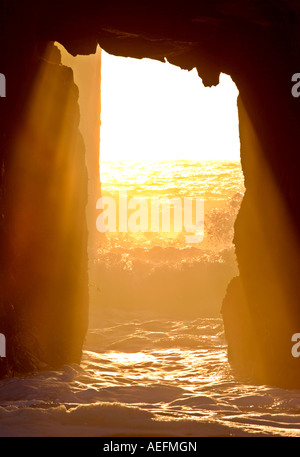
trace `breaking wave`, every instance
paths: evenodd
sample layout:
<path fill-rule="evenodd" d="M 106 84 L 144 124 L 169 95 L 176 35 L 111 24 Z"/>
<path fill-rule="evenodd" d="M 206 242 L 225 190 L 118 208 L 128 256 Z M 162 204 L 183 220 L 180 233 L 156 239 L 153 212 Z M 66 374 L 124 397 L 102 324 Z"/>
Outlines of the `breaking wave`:
<path fill-rule="evenodd" d="M 203 162 L 183 161 L 168 162 L 146 161 L 141 162 L 109 162 L 102 165 L 101 170 L 103 195 L 116 197 L 121 186 L 126 189 L 129 195 L 141 198 L 156 196 L 168 198 L 178 197 L 203 198 L 205 211 L 204 216 L 204 238 L 199 244 L 187 243 L 185 236 L 181 233 L 173 234 L 145 232 L 132 233 L 108 232 L 102 237 L 101 242 L 91 255 L 91 302 L 97 307 L 117 307 L 123 310 L 151 310 L 169 316 L 181 318 L 188 317 L 219 317 L 221 304 L 228 284 L 233 276 L 238 274 L 233 243 L 233 228 L 243 195 L 243 178 L 240 164 L 236 162 L 223 162 L 207 161 Z"/>

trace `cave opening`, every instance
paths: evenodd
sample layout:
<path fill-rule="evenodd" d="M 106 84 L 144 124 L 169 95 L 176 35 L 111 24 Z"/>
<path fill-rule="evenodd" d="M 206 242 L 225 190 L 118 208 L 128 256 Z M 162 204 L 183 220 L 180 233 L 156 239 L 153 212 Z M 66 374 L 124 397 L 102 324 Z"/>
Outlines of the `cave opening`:
<path fill-rule="evenodd" d="M 244 193 L 243 176 L 240 160 L 237 102 L 238 91 L 230 76 L 221 73 L 219 86 L 205 88 L 195 68 L 191 72 L 169 64 L 148 59 L 134 59 L 113 56 L 101 50 L 101 105 L 100 162 L 101 202 L 98 201 L 97 225 L 99 237 L 91 254 L 93 258 L 90 274 L 91 297 L 90 310 L 90 326 L 96 327 L 109 315 L 127 314 L 148 317 L 171 317 L 175 319 L 220 318 L 221 305 L 229 282 L 238 272 L 233 243 L 234 222 Z M 154 200 L 159 204 L 159 220 L 157 230 L 153 229 Z M 199 221 L 198 237 L 185 226 L 185 215 L 188 211 L 194 231 Z M 185 199 L 190 201 L 189 212 L 184 205 Z M 179 217 L 181 225 L 175 229 Z M 167 218 L 167 228 L 162 227 Z"/>
<path fill-rule="evenodd" d="M 292 88 L 299 61 L 299 6 L 293 1 L 249 2 L 158 2 L 90 2 L 58 6 L 46 0 L 36 8 L 20 7 L 19 2 L 4 2 L 0 76 L 1 126 L 0 220 L 1 242 L 0 353 L 1 401 L 2 410 L 1 433 L 10 435 L 46 435 L 149 436 L 195 436 L 288 435 L 297 433 L 297 409 L 299 381 L 299 358 L 292 348 L 299 335 L 299 303 L 300 249 L 298 125 L 300 105 Z M 182 146 L 180 132 L 185 121 L 191 128 L 197 117 L 177 116 L 180 93 L 178 85 L 170 101 L 174 111 L 163 116 L 173 120 L 171 156 L 163 157 L 171 142 L 164 121 L 157 121 L 165 112 L 162 104 L 147 124 L 155 120 L 162 137 L 157 142 L 152 128 L 130 166 L 105 159 L 105 145 L 100 148 L 100 71 L 101 55 L 100 46 L 112 55 L 155 58 L 158 65 L 173 64 L 193 74 L 196 67 L 206 86 L 218 83 L 220 72 L 230 75 L 239 89 L 238 106 L 242 165 L 247 189 L 234 228 L 234 244 L 224 248 L 224 231 L 229 237 L 243 191 L 222 208 L 213 206 L 208 218 L 207 204 L 224 184 L 223 200 L 234 188 L 232 175 L 237 176 L 227 160 L 221 160 L 223 166 L 196 166 L 204 157 L 188 157 L 187 138 L 192 149 L 196 143 L 192 135 L 186 135 Z M 199 247 L 182 241 L 178 233 L 151 231 L 115 234 L 96 231 L 101 205 L 100 175 L 103 195 L 120 182 L 130 198 L 128 184 L 148 200 L 150 191 L 181 199 L 183 193 L 203 192 L 206 183 L 211 195 L 204 194 L 204 237 Z M 108 143 L 127 162 L 132 148 L 123 150 L 130 117 L 128 110 L 122 111 L 122 126 L 115 126 L 120 107 L 114 110 L 113 137 Z M 129 144 L 143 135 L 142 121 L 150 114 L 139 112 Z M 59 40 L 71 54 L 61 59 L 51 40 Z M 131 229 L 137 227 L 147 212 L 138 216 L 131 207 Z M 215 124 L 208 146 L 223 136 Z M 120 68 L 110 79 L 121 76 L 120 88 L 125 81 L 126 71 Z M 151 107 L 155 98 L 146 101 L 140 92 L 140 105 Z M 206 91 L 220 95 L 223 73 L 220 85 Z M 184 157 L 176 156 L 174 144 L 184 153 Z M 173 85 L 169 78 L 163 97 Z M 103 118 L 101 140 L 105 142 Z M 122 139 L 122 149 L 113 142 Z M 153 76 L 145 92 L 153 86 Z M 222 300 L 222 320 L 218 317 Z M 206 106 L 204 120 L 210 117 Z M 131 98 L 126 107 L 135 106 Z M 202 136 L 210 131 L 202 127 Z M 213 112 L 215 122 L 219 107 Z M 157 162 L 149 157 L 155 153 Z"/>
<path fill-rule="evenodd" d="M 238 91 L 230 76 L 221 73 L 219 86 L 204 87 L 195 69 L 188 71 L 164 62 L 147 59 L 138 60 L 113 56 L 98 48 L 96 54 L 72 57 L 56 42 L 61 53 L 62 71 L 66 71 L 70 82 L 70 109 L 66 111 L 66 117 L 72 115 L 84 143 L 85 155 L 80 136 L 75 138 L 80 147 L 80 164 L 76 169 L 82 179 L 86 167 L 88 179 L 88 197 L 86 211 L 88 231 L 89 275 L 89 326 L 85 347 L 114 358 L 110 350 L 115 350 L 119 357 L 127 353 L 152 355 L 148 344 L 156 340 L 154 347 L 166 348 L 162 361 L 170 348 L 193 350 L 203 343 L 201 336 L 206 330 L 213 333 L 215 337 L 224 336 L 220 311 L 227 286 L 238 271 L 233 243 L 233 226 L 243 195 L 243 174 L 241 169 L 237 102 Z M 112 203 L 119 229 L 99 231 L 99 215 L 104 213 L 103 197 Z M 126 219 L 120 222 L 120 197 L 126 193 Z M 158 201 L 158 222 L 153 230 L 153 200 Z M 60 60 L 51 47 L 51 60 L 48 65 L 50 80 L 53 62 Z M 192 227 L 186 226 L 186 201 L 191 202 L 189 223 Z M 225 357 L 227 348 L 225 341 L 217 357 Z M 76 230 L 80 230 L 82 219 L 76 214 Z M 107 341 L 105 336 L 111 327 L 117 329 Z M 142 219 L 149 224 L 141 231 Z M 192 354 L 186 352 L 184 361 L 188 361 Z M 68 158 L 73 161 L 73 147 Z M 181 219 L 178 227 L 178 207 Z M 147 346 L 140 345 L 142 337 Z M 73 177 L 69 172 L 63 176 Z M 166 375 L 162 367 L 161 376 Z M 106 218 L 100 224 L 105 225 Z"/>
<path fill-rule="evenodd" d="M 207 383 L 228 377 L 227 343 L 225 339 L 221 314 L 222 301 L 229 283 L 238 272 L 233 243 L 234 223 L 244 193 L 243 176 L 241 167 L 237 105 L 238 90 L 229 75 L 221 74 L 219 86 L 205 88 L 195 69 L 188 72 L 170 64 L 147 59 L 138 60 L 113 56 L 98 48 L 95 55 L 71 57 L 59 44 L 63 64 L 72 68 L 75 83 L 78 87 L 79 126 L 85 145 L 85 161 L 88 178 L 88 199 L 86 211 L 89 234 L 88 243 L 89 265 L 89 321 L 81 362 L 83 369 L 92 369 L 95 382 L 105 388 L 121 389 L 123 384 L 133 389 L 132 394 L 137 401 L 135 386 L 141 389 L 157 384 L 166 383 L 170 388 L 196 391 L 200 382 Z M 152 199 L 158 199 L 158 230 L 154 230 L 151 224 L 153 217 Z M 191 201 L 191 224 L 194 231 L 185 225 L 185 198 Z M 176 206 L 173 201 L 181 202 L 181 230 L 176 229 Z M 126 193 L 126 218 L 121 221 L 120 200 Z M 114 230 L 101 230 L 112 216 Z M 200 227 L 197 233 L 197 201 L 200 201 Z M 164 212 L 167 208 L 169 225 L 164 230 Z M 148 225 L 145 230 L 139 230 L 144 220 L 145 215 Z M 111 69 L 106 59 L 113 59 Z M 112 202 L 112 209 L 108 210 L 108 202 Z M 106 217 L 98 218 L 106 212 Z"/>

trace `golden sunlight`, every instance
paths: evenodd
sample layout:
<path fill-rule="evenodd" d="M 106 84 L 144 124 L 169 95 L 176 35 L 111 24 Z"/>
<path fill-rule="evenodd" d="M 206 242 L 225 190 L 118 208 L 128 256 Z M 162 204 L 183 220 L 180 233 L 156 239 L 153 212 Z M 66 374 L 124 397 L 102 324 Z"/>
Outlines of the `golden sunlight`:
<path fill-rule="evenodd" d="M 114 160 L 170 160 L 240 160 L 240 147 L 239 143 L 237 101 L 238 91 L 230 76 L 221 73 L 219 86 L 209 88 L 204 87 L 195 68 L 191 71 L 183 70 L 166 62 L 164 63 L 149 59 L 136 59 L 112 56 L 102 50 L 101 105 L 101 161 Z"/>

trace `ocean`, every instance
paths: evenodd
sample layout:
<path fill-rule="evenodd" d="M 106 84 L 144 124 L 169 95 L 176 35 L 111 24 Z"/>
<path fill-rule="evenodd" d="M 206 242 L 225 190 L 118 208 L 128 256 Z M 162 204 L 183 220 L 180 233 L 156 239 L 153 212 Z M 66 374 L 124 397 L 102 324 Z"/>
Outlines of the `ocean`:
<path fill-rule="evenodd" d="M 211 317 L 220 317 L 220 306 L 230 279 L 238 274 L 238 270 L 233 246 L 234 222 L 243 197 L 244 189 L 242 169 L 239 162 L 213 161 L 147 161 L 110 162 L 101 163 L 100 168 L 103 197 L 111 197 L 116 203 L 116 212 L 119 213 L 120 192 L 126 191 L 128 206 L 131 198 L 146 203 L 149 210 L 148 223 L 148 230 L 136 232 L 120 232 L 116 223 L 117 231 L 107 232 L 91 254 L 91 284 L 92 302 L 99 310 L 99 303 L 104 303 L 106 309 L 114 308 L 117 304 L 119 309 L 130 311 L 151 310 L 167 316 L 184 318 Z M 204 209 L 204 235 L 200 242 L 190 242 L 189 234 L 184 229 L 178 233 L 174 231 L 174 214 L 171 214 L 170 232 L 156 232 L 151 229 L 151 198 L 159 198 L 163 203 L 177 197 L 182 203 L 183 213 L 185 208 L 183 199 L 188 198 L 195 203 L 190 211 L 195 218 L 197 212 L 196 199 L 202 200 Z M 101 288 L 101 296 L 96 292 Z M 128 212 L 128 220 L 132 215 Z"/>
<path fill-rule="evenodd" d="M 200 243 L 188 243 L 182 233 L 135 233 L 113 232 L 99 235 L 99 242 L 90 253 L 90 324 L 83 350 L 82 363 L 65 366 L 57 371 L 49 371 L 25 377 L 0 381 L 0 436 L 96 436 L 100 437 L 125 436 L 207 437 L 214 436 L 300 436 L 300 391 L 290 391 L 267 385 L 258 386 L 234 373 L 227 360 L 227 350 L 220 310 L 227 284 L 238 272 L 233 243 L 233 226 L 244 192 L 243 178 L 240 163 L 232 162 L 140 161 L 136 162 L 105 162 L 101 164 L 102 194 L 116 199 L 121 186 L 129 195 L 144 199 L 156 196 L 167 198 L 177 197 L 204 198 L 204 237 Z"/>

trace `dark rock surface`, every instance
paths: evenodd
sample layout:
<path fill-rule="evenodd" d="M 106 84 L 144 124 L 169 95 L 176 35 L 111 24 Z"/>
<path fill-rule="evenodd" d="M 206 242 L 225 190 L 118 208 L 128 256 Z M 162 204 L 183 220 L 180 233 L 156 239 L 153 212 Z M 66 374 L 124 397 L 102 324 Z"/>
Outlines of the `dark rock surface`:
<path fill-rule="evenodd" d="M 30 71 L 30 79 L 26 85 L 26 94 L 21 90 L 21 103 L 17 98 L 12 105 L 13 89 L 17 91 L 24 81 L 22 71 L 16 66 L 14 75 L 8 76 L 9 90 L 5 100 L 7 111 L 3 110 L 2 139 L 10 141 L 5 146 L 2 158 L 1 241 L 1 276 L 0 331 L 6 336 L 7 357 L 0 359 L 0 371 L 2 375 L 24 373 L 48 367 L 58 367 L 67 362 L 80 362 L 81 350 L 87 327 L 88 295 L 87 262 L 87 231 L 85 217 L 87 198 L 87 179 L 84 144 L 78 128 L 79 119 L 78 90 L 73 80 L 72 69 L 60 65 L 60 52 L 51 44 L 46 51 L 33 47 L 31 54 L 25 56 L 23 71 Z M 4 127 L 7 123 L 11 129 L 9 137 Z M 18 75 L 21 81 L 16 80 Z"/>
<path fill-rule="evenodd" d="M 16 262 L 15 241 L 11 226 L 16 196 L 10 176 L 12 145 L 17 129 L 22 127 L 27 100 L 40 64 L 38 57 L 49 41 L 59 41 L 72 55 L 94 53 L 98 44 L 109 53 L 139 58 L 146 57 L 164 60 L 187 69 L 196 67 L 205 85 L 218 84 L 220 71 L 231 75 L 240 92 L 239 101 L 241 156 L 246 188 L 246 194 L 235 226 L 235 241 L 240 277 L 231 283 L 222 308 L 231 361 L 238 371 L 261 382 L 290 387 L 300 387 L 299 362 L 291 356 L 291 336 L 300 330 L 300 255 L 299 251 L 300 217 L 298 208 L 300 201 L 298 139 L 300 116 L 300 102 L 291 95 L 291 76 L 300 70 L 300 28 L 299 24 L 300 4 L 295 0 L 256 0 L 173 1 L 155 0 L 150 2 L 89 0 L 79 3 L 64 1 L 19 2 L 11 0 L 1 2 L 1 24 L 0 71 L 7 77 L 7 99 L 0 99 L 0 142 L 1 176 L 0 194 L 1 216 L 0 222 L 2 259 L 0 272 L 2 325 L 16 338 L 16 326 L 20 326 L 20 344 L 25 347 L 24 331 L 21 322 L 24 314 L 25 327 L 32 327 L 36 299 L 35 290 L 30 289 L 38 264 L 49 255 L 40 249 L 37 256 L 31 256 L 31 267 L 27 270 L 25 256 L 19 269 Z M 84 327 L 77 328 L 76 313 L 87 313 L 85 305 L 74 304 L 73 293 L 81 303 L 85 300 L 68 285 L 62 304 L 53 292 L 51 303 L 40 305 L 45 310 L 51 309 L 46 318 L 59 318 L 60 322 L 51 333 L 57 335 L 57 345 L 47 345 L 40 334 L 35 335 L 38 343 L 31 345 L 32 360 L 39 359 L 38 348 L 46 346 L 46 361 L 57 364 L 78 358 Z M 76 284 L 85 284 L 86 277 L 81 257 L 86 234 L 84 229 L 74 237 L 79 241 L 74 254 L 74 265 L 60 265 L 71 282 L 78 275 Z M 85 199 L 84 180 L 80 174 L 83 161 L 72 146 L 75 162 L 68 157 L 68 166 L 74 167 L 79 184 L 73 198 Z M 56 277 L 43 278 L 44 289 L 55 290 Z M 62 216 L 58 208 L 52 219 L 56 221 Z M 37 238 L 43 235 L 44 226 L 40 224 Z M 31 359 L 24 354 L 24 370 Z M 60 238 L 59 232 L 51 233 L 55 242 Z M 16 296 L 9 291 L 14 280 Z M 76 131 L 76 121 L 71 115 L 70 122 Z M 39 207 L 35 211 L 36 215 L 44 210 Z M 68 254 L 60 252 L 61 260 Z M 42 157 L 46 148 L 40 147 Z M 71 143 L 77 137 L 70 136 Z M 77 208 L 77 216 L 83 213 Z M 42 183 L 38 188 L 44 192 Z"/>

